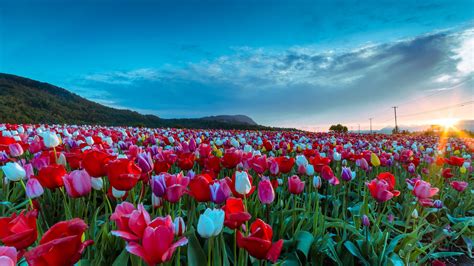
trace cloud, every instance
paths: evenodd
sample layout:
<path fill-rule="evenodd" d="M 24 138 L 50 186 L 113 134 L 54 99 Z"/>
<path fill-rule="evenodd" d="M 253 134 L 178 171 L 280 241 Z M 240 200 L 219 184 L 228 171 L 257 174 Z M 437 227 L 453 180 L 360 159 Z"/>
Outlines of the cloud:
<path fill-rule="evenodd" d="M 84 77 L 84 80 L 93 82 L 110 84 L 119 85 L 129 85 L 137 81 L 149 80 L 153 81 L 158 79 L 160 75 L 160 72 L 154 69 L 148 68 L 143 68 L 134 70 L 126 71 L 116 71 L 104 73 L 91 74 Z"/>
<path fill-rule="evenodd" d="M 216 114 L 248 114 L 261 123 L 273 125 L 308 124 L 340 117 L 353 120 L 369 109 L 373 110 L 436 90 L 445 90 L 451 86 L 472 76 L 474 71 L 472 47 L 474 40 L 474 29 L 457 31 L 441 31 L 387 43 L 369 44 L 351 49 L 320 50 L 315 46 L 299 46 L 281 50 L 265 48 L 239 47 L 232 48 L 232 53 L 209 60 L 190 62 L 184 66 L 161 68 L 148 68 L 126 71 L 117 71 L 87 75 L 82 81 L 82 85 L 106 92 L 111 95 L 115 104 L 136 109 L 156 110 L 153 112 L 164 117 L 192 117 Z M 469 95 L 469 83 L 455 88 L 462 93 Z"/>

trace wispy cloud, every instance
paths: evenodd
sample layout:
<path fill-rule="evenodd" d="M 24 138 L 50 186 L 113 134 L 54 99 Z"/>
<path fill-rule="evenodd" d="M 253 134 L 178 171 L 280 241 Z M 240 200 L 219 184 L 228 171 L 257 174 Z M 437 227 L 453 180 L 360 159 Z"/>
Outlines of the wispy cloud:
<path fill-rule="evenodd" d="M 118 104 L 132 108 L 154 110 L 157 114 L 170 117 L 185 116 L 196 116 L 223 113 L 242 113 L 250 115 L 263 123 L 278 125 L 287 121 L 298 121 L 302 123 L 317 119 L 324 120 L 324 116 L 332 112 L 349 111 L 348 118 L 356 116 L 354 110 L 380 106 L 387 101 L 394 102 L 435 90 L 444 90 L 474 74 L 474 63 L 472 49 L 474 45 L 474 29 L 470 29 L 457 31 L 442 31 L 387 43 L 371 44 L 344 50 L 321 50 L 314 46 L 298 46 L 282 50 L 246 47 L 234 47 L 231 54 L 200 62 L 191 62 L 184 66 L 152 69 L 148 68 L 126 71 L 117 71 L 87 75 L 83 81 L 87 85 L 107 92 L 117 99 Z M 469 93 L 469 82 L 456 89 L 464 93 Z"/>

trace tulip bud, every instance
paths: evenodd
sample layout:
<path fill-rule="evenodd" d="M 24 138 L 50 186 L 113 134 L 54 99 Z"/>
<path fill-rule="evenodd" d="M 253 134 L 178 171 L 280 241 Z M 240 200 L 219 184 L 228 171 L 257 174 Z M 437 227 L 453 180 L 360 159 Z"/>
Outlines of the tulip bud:
<path fill-rule="evenodd" d="M 60 165 L 66 166 L 67 164 L 67 160 L 64 154 L 63 153 L 59 153 L 57 161 L 57 164 L 62 164 Z"/>
<path fill-rule="evenodd" d="M 370 227 L 370 221 L 367 215 L 364 214 L 362 217 L 362 223 L 364 227 Z"/>
<path fill-rule="evenodd" d="M 161 174 L 157 176 L 153 176 L 151 181 L 152 189 L 153 194 L 158 197 L 163 197 L 166 191 L 166 187 L 165 176 L 164 174 Z"/>
<path fill-rule="evenodd" d="M 443 202 L 440 200 L 435 200 L 433 206 L 438 209 L 441 209 L 443 206 Z"/>
<path fill-rule="evenodd" d="M 418 216 L 418 212 L 417 209 L 414 209 L 411 215 L 412 218 L 417 219 L 419 215 Z"/>
<path fill-rule="evenodd" d="M 391 212 L 390 214 L 388 214 L 387 218 L 390 224 L 391 223 L 393 222 L 395 217 L 394 216 Z"/>
<path fill-rule="evenodd" d="M 261 181 L 260 182 L 258 186 L 258 196 L 260 201 L 264 204 L 269 204 L 273 202 L 275 198 L 275 193 L 272 185 L 269 179 L 268 178 Z"/>
<path fill-rule="evenodd" d="M 203 214 L 201 214 L 198 221 L 197 230 L 200 236 L 204 238 L 208 238 L 219 235 L 223 228 L 225 214 L 223 210 L 219 209 L 212 209 L 207 208 Z"/>
<path fill-rule="evenodd" d="M 177 236 L 182 236 L 184 233 L 186 229 L 186 226 L 184 221 L 182 217 L 176 217 L 174 220 L 174 234 Z"/>
<path fill-rule="evenodd" d="M 317 189 L 319 189 L 321 186 L 321 178 L 318 176 L 314 176 L 313 179 L 313 187 Z"/>
<path fill-rule="evenodd" d="M 248 176 L 247 172 L 243 171 L 237 171 L 235 174 L 235 190 L 239 193 L 243 195 L 244 195 L 248 194 L 251 190 L 252 189 L 252 185 L 250 182 L 249 176 Z"/>
<path fill-rule="evenodd" d="M 163 199 L 160 197 L 155 196 L 152 192 L 151 194 L 152 198 L 152 204 L 153 208 L 157 208 L 161 207 L 163 203 Z"/>
<path fill-rule="evenodd" d="M 351 168 L 343 167 L 342 169 L 341 178 L 345 181 L 351 181 L 352 179 L 352 173 L 350 169 Z"/>
<path fill-rule="evenodd" d="M 371 157 L 370 159 L 372 166 L 376 167 L 380 166 L 381 163 L 379 158 L 375 153 L 371 153 Z"/>
<path fill-rule="evenodd" d="M 96 190 L 102 190 L 103 186 L 103 182 L 102 178 L 98 177 L 99 178 L 91 177 L 91 184 L 93 189 Z"/>
<path fill-rule="evenodd" d="M 26 177 L 26 172 L 23 167 L 19 164 L 15 162 L 10 162 L 3 166 L 2 168 L 3 172 L 4 172 L 7 179 L 11 181 L 18 181 L 21 179 Z"/>
<path fill-rule="evenodd" d="M 27 197 L 32 198 L 30 199 L 36 198 L 40 196 L 44 193 L 44 190 L 39 181 L 35 178 L 31 178 L 27 181 L 26 186 L 26 193 Z"/>
<path fill-rule="evenodd" d="M 10 155 L 13 157 L 17 157 L 21 156 L 24 152 L 22 146 L 18 143 L 12 143 L 14 144 L 10 144 L 9 147 Z"/>

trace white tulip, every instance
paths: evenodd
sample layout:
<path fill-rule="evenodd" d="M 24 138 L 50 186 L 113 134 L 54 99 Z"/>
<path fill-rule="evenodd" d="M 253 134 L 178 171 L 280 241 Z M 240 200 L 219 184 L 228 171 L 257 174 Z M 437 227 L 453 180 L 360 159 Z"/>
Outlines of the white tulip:
<path fill-rule="evenodd" d="M 26 172 L 24 168 L 22 166 L 15 162 L 9 162 L 4 166 L 2 168 L 3 172 L 4 172 L 7 179 L 11 181 L 18 181 L 21 179 L 26 177 Z"/>
<path fill-rule="evenodd" d="M 198 221 L 197 230 L 200 236 L 204 238 L 209 238 L 217 235 L 222 231 L 223 227 L 225 214 L 223 210 L 219 209 L 212 209 L 207 208 L 204 213 L 200 216 Z"/>

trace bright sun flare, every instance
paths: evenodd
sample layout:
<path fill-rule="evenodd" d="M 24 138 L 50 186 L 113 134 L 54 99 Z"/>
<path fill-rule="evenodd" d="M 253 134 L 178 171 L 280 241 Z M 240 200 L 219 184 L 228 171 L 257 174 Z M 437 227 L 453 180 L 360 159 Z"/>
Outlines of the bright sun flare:
<path fill-rule="evenodd" d="M 433 123 L 441 126 L 445 128 L 445 129 L 449 129 L 452 128 L 458 123 L 459 119 L 453 118 L 444 118 L 442 119 L 438 119 L 433 121 Z"/>

